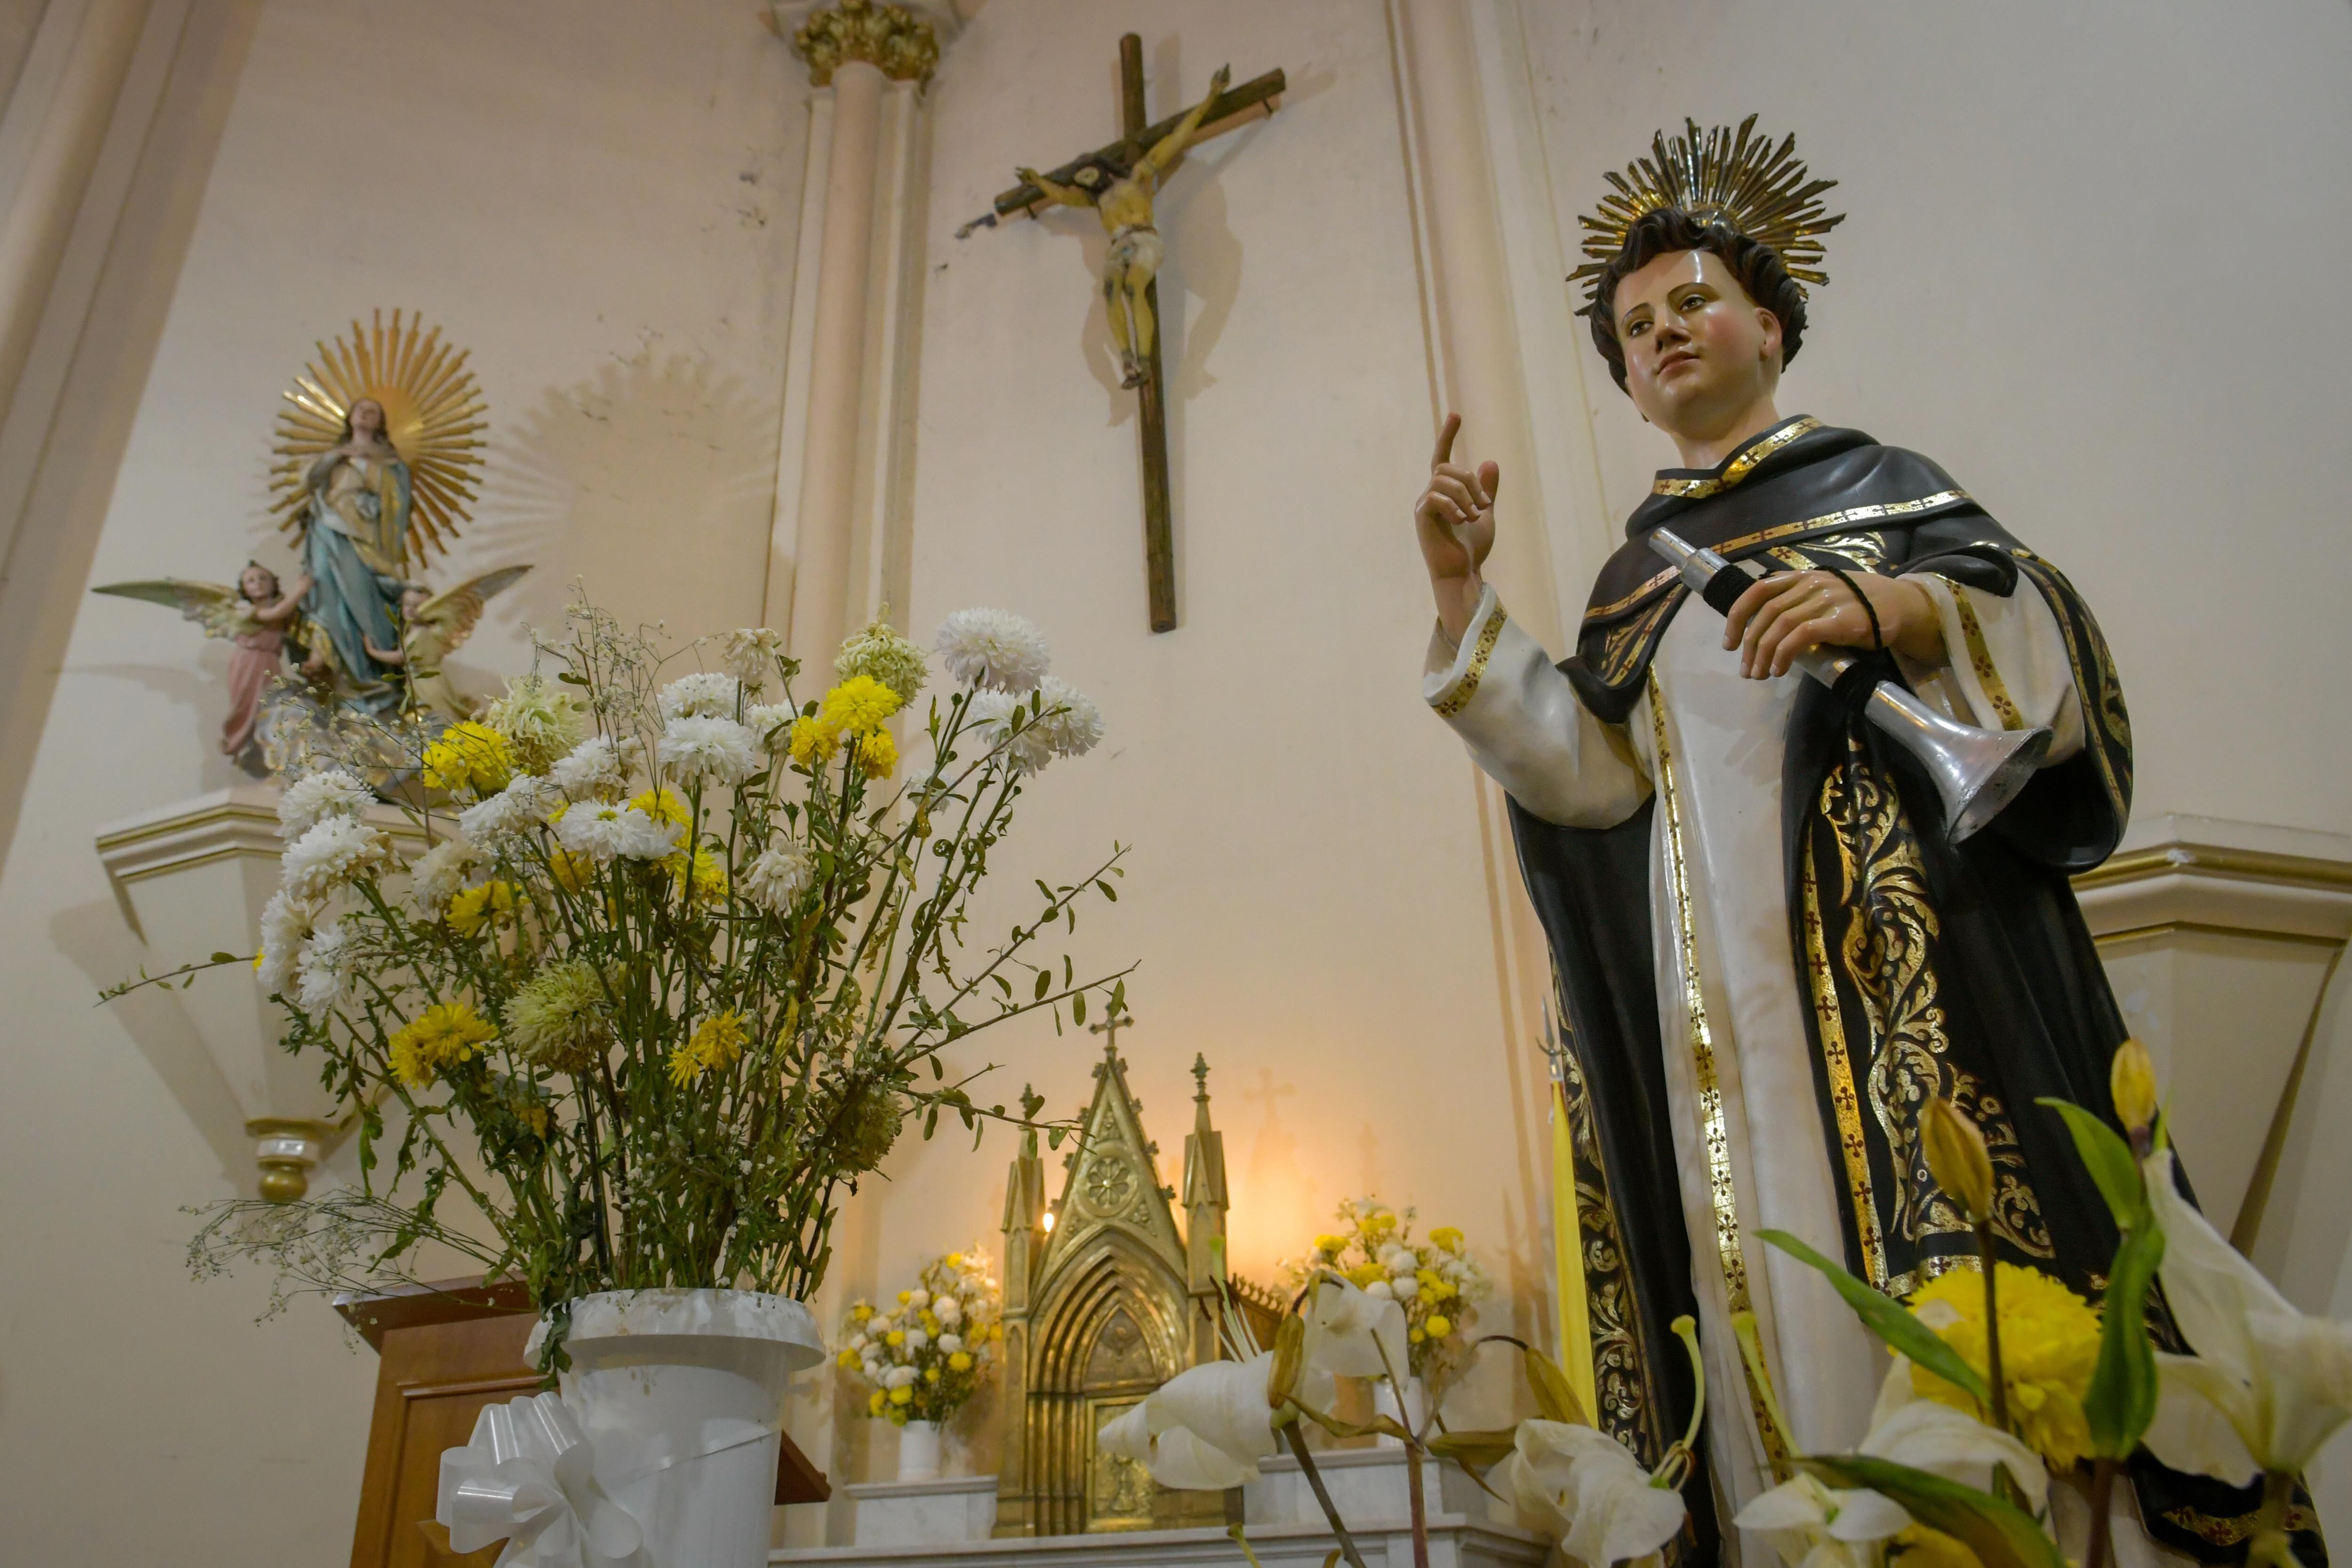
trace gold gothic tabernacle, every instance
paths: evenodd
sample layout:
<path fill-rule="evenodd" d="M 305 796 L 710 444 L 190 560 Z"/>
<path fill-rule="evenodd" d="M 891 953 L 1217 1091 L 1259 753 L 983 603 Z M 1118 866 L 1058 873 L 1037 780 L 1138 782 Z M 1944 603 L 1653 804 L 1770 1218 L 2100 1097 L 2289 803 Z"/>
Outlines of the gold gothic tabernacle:
<path fill-rule="evenodd" d="M 1028 1134 L 1009 1172 L 1003 1230 L 1004 1423 L 995 1533 L 1000 1536 L 1053 1535 L 1227 1522 L 1225 1497 L 1159 1488 L 1139 1465 L 1097 1452 L 1099 1429 L 1181 1370 L 1219 1357 L 1218 1309 L 1228 1198 L 1222 1138 L 1210 1122 L 1206 1060 L 1196 1058 L 1195 1127 L 1186 1140 L 1179 1228 L 1176 1187 L 1164 1186 L 1111 1035 L 1059 1199 L 1049 1210 L 1035 1134 Z M 1276 1313 L 1272 1301 L 1241 1281 L 1228 1281 L 1258 1333 L 1268 1343 Z"/>

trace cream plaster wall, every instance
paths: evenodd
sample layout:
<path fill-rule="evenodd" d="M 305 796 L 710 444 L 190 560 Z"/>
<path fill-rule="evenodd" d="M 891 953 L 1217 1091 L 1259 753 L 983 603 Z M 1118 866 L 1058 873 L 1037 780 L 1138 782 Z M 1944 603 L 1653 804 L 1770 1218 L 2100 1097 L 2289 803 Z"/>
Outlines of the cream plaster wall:
<path fill-rule="evenodd" d="M 88 576 L 100 582 L 170 573 L 226 580 L 248 552 L 286 556 L 257 527 L 276 396 L 319 338 L 375 305 L 419 308 L 470 350 L 492 410 L 490 475 L 479 522 L 445 574 L 522 558 L 541 570 L 495 607 L 465 662 L 508 668 L 523 654 L 519 622 L 552 619 L 573 573 L 625 614 L 731 625 L 760 605 L 807 93 L 804 76 L 740 5 L 717 0 L 578 4 L 273 0 L 262 7 Z M 223 647 L 147 605 L 82 599 L 0 887 L 0 992 L 10 1001 L 0 1120 L 0 1476 L 1 1562 L 320 1563 L 347 1553 L 375 1363 L 315 1301 L 257 1328 L 266 1280 L 191 1283 L 183 1264 L 189 1205 L 248 1184 L 250 1153 L 225 1090 L 166 1005 L 93 1012 L 93 993 L 140 962 L 89 846 L 102 823 L 228 782 L 215 750 Z"/>

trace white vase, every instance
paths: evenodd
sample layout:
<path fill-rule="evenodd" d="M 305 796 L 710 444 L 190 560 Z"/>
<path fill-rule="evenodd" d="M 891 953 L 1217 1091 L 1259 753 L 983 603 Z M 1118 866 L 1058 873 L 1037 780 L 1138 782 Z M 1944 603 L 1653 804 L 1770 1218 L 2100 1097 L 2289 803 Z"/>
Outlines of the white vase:
<path fill-rule="evenodd" d="M 1373 1383 L 1373 1404 L 1375 1414 L 1395 1419 L 1416 1434 L 1421 1431 L 1427 1416 L 1426 1393 L 1423 1380 L 1419 1375 L 1410 1375 L 1406 1382 L 1403 1400 L 1401 1407 L 1393 1384 L 1384 1375 Z M 1382 1433 L 1377 1439 L 1380 1447 L 1401 1448 L 1403 1445 L 1401 1439 Z"/>
<path fill-rule="evenodd" d="M 648 1561 L 664 1568 L 763 1568 L 768 1557 L 784 1400 L 789 1377 L 824 1358 L 823 1339 L 814 1316 L 802 1302 L 763 1293 L 717 1289 L 658 1289 L 592 1294 L 573 1302 L 565 1346 L 572 1362 L 561 1390 L 593 1446 L 595 1477 L 607 1494 L 640 1523 Z"/>
<path fill-rule="evenodd" d="M 942 1428 L 937 1421 L 909 1419 L 899 1430 L 898 1479 L 900 1483 L 934 1481 L 940 1476 Z"/>

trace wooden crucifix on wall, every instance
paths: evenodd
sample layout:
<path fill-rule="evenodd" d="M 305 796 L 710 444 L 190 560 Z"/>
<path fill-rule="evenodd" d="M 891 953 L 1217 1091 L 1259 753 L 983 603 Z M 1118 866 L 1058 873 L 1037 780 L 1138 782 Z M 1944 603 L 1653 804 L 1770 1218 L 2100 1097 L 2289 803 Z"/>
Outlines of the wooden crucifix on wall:
<path fill-rule="evenodd" d="M 991 212 L 959 229 L 959 239 L 1003 217 L 1053 205 L 1094 208 L 1110 237 L 1101 282 L 1124 386 L 1137 391 L 1150 622 L 1152 633 L 1171 631 L 1177 624 L 1172 531 L 1156 278 L 1165 245 L 1154 225 L 1153 195 L 1188 149 L 1277 108 L 1286 82 L 1279 68 L 1229 90 L 1230 69 L 1220 68 L 1206 98 L 1178 115 L 1146 125 L 1140 37 L 1130 33 L 1120 39 L 1122 138 L 1044 174 L 1024 166 L 1016 171 L 1023 183 L 995 196 Z"/>

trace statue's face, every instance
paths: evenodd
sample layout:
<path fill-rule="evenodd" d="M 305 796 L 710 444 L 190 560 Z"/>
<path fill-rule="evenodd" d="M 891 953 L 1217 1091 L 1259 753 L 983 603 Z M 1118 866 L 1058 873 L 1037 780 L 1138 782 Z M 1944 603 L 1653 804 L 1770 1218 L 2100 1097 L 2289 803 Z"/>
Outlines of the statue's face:
<path fill-rule="evenodd" d="M 1622 279 L 1616 291 L 1617 332 L 1624 353 L 1627 390 L 1644 416 L 1668 433 L 1705 438 L 1735 423 L 1758 402 L 1774 395 L 1781 361 L 1781 329 L 1777 318 L 1751 300 L 1721 258 L 1708 251 L 1667 252 Z"/>
<path fill-rule="evenodd" d="M 276 582 L 273 574 L 264 568 L 248 565 L 241 574 L 240 585 L 246 599 L 257 603 L 275 595 Z"/>
<path fill-rule="evenodd" d="M 352 405 L 349 416 L 353 438 L 364 441 L 371 440 L 381 436 L 384 428 L 384 414 L 382 405 L 373 399 L 362 398 Z"/>
<path fill-rule="evenodd" d="M 401 610 L 404 617 L 413 618 L 415 613 L 430 596 L 430 591 L 422 587 L 411 587 L 404 591 L 400 602 Z"/>

